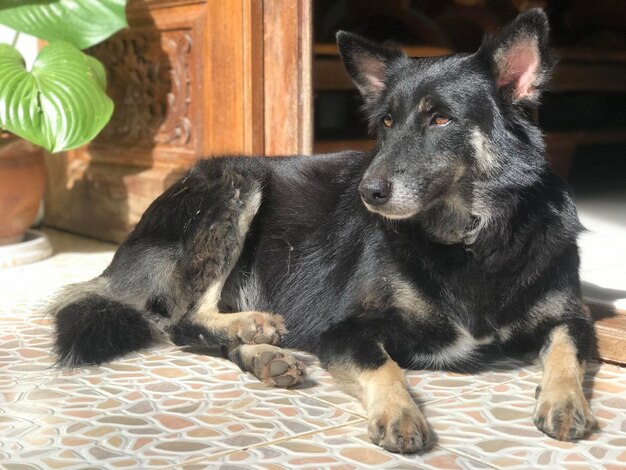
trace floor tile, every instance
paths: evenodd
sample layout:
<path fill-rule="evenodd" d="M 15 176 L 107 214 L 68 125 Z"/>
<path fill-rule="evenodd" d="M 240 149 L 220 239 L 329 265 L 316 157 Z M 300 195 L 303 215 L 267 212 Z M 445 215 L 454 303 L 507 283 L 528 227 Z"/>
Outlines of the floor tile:
<path fill-rule="evenodd" d="M 106 365 L 66 373 L 53 368 L 51 320 L 39 315 L 49 295 L 64 284 L 86 280 L 100 273 L 112 258 L 114 246 L 51 231 L 51 239 L 58 251 L 52 258 L 27 266 L 0 270 L 0 468 L 203 468 L 312 468 L 626 468 L 626 371 L 607 364 L 596 370 L 595 379 L 586 383 L 601 430 L 588 439 L 575 444 L 555 442 L 536 430 L 531 421 L 535 388 L 541 375 L 538 366 L 505 357 L 480 374 L 466 375 L 425 371 L 408 372 L 407 380 L 416 399 L 420 402 L 439 438 L 435 448 L 414 456 L 390 455 L 368 441 L 364 411 L 357 400 L 341 392 L 313 356 L 295 353 L 308 364 L 310 379 L 301 387 L 291 390 L 270 389 L 211 350 L 197 354 L 164 343 Z"/>
<path fill-rule="evenodd" d="M 513 358 L 503 358 L 493 362 L 482 372 L 475 374 L 461 374 L 438 371 L 407 371 L 406 376 L 412 395 L 417 402 L 425 406 L 431 403 L 491 386 L 495 384 L 517 380 L 540 373 L 537 365 Z M 364 410 L 358 400 L 343 392 L 327 371 L 323 370 L 314 358 L 305 356 L 307 361 L 310 380 L 315 386 L 301 390 L 301 393 L 307 394 L 355 414 L 364 415 Z"/>
<path fill-rule="evenodd" d="M 310 468 L 371 469 L 378 468 L 428 469 L 474 469 L 493 468 L 473 458 L 459 455 L 450 451 L 437 447 L 426 452 L 408 456 L 389 453 L 372 444 L 367 436 L 366 421 L 345 426 L 264 446 L 255 447 L 195 462 L 189 466 L 185 466 L 185 470 L 214 468 L 217 464 L 222 468 L 236 469 L 263 468 L 279 469 Z"/>
<path fill-rule="evenodd" d="M 0 417 L 1 451 L 20 462 L 39 461 L 50 459 L 113 463 L 131 456 L 146 466 L 155 458 L 165 459 L 169 464 L 318 430 L 352 421 L 358 417 L 298 393 L 287 395 L 276 389 L 255 387 L 259 381 L 240 372 L 233 364 L 221 359 L 191 354 L 173 350 L 138 354 L 132 359 L 102 367 L 89 368 L 70 373 L 59 372 L 43 377 L 37 374 L 20 384 L 2 386 L 6 402 L 1 406 L 5 416 Z"/>
<path fill-rule="evenodd" d="M 604 364 L 597 372 L 593 379 L 593 367 L 585 382 L 587 394 L 591 397 L 591 405 L 601 428 L 587 439 L 574 443 L 560 442 L 547 437 L 536 429 L 532 422 L 535 389 L 541 378 L 536 375 L 514 382 L 506 383 L 432 404 L 428 409 L 427 414 L 439 437 L 439 445 L 446 449 L 472 456 L 497 467 L 526 469 L 542 466 L 549 468 L 566 468 L 571 465 L 585 465 L 590 468 L 623 468 L 626 464 L 626 375 L 624 370 L 616 366 Z"/>

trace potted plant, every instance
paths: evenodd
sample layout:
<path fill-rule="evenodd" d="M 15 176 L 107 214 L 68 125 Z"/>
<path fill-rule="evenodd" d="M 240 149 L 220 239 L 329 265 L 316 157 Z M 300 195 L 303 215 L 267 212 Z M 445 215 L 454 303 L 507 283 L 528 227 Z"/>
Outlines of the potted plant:
<path fill-rule="evenodd" d="M 25 232 L 35 219 L 43 193 L 45 180 L 42 151 L 59 152 L 81 146 L 93 139 L 109 121 L 113 111 L 113 102 L 106 94 L 106 75 L 103 65 L 96 59 L 81 51 L 104 40 L 127 25 L 125 12 L 126 0 L 28 0 L 0 0 L 0 23 L 16 31 L 12 45 L 0 43 L 0 245 L 22 241 Z M 48 42 L 40 51 L 30 70 L 15 45 L 20 32 L 29 34 Z"/>

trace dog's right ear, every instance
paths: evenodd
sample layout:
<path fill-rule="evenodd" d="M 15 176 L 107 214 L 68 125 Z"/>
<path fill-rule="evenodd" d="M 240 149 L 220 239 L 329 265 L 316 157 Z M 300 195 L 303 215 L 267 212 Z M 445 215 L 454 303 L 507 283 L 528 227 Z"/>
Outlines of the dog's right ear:
<path fill-rule="evenodd" d="M 338 48 L 346 69 L 358 89 L 366 101 L 373 101 L 380 97 L 386 87 L 386 83 L 389 73 L 390 66 L 394 61 L 406 57 L 403 52 L 386 48 L 376 44 L 358 35 L 340 30 L 336 35 Z"/>
<path fill-rule="evenodd" d="M 498 35 L 493 37 L 486 37 L 476 55 L 489 64 L 496 81 L 496 87 L 509 102 L 524 104 L 536 104 L 540 94 L 547 81 L 554 62 L 549 46 L 549 29 L 548 16 L 540 9 L 531 9 L 521 14 Z"/>

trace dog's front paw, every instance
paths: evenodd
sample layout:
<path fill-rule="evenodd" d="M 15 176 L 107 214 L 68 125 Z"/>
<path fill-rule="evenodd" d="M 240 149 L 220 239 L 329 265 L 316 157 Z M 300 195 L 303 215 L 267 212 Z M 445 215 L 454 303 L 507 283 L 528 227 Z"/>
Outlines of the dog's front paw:
<path fill-rule="evenodd" d="M 372 442 L 391 452 L 402 453 L 413 453 L 428 446 L 431 437 L 428 423 L 416 404 L 412 402 L 408 404 L 399 404 L 390 406 L 386 409 L 382 408 L 371 414 L 368 430 L 369 436 Z"/>
<path fill-rule="evenodd" d="M 533 417 L 533 421 L 537 428 L 549 436 L 559 440 L 568 441 L 576 440 L 584 437 L 596 427 L 596 421 L 591 412 L 590 406 L 582 393 L 554 393 L 538 388 L 537 395 L 537 401 Z"/>
<path fill-rule="evenodd" d="M 285 334 L 286 330 L 282 316 L 261 312 L 246 312 L 245 315 L 237 320 L 236 329 L 237 327 L 236 335 L 238 340 L 245 344 L 270 344 L 275 345 L 280 342 L 281 335 Z"/>

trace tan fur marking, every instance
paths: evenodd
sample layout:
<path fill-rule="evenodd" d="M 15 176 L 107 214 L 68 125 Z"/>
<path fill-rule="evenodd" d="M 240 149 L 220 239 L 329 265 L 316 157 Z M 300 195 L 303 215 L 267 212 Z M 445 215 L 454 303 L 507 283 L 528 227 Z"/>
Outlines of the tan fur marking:
<path fill-rule="evenodd" d="M 276 315 L 264 312 L 252 311 L 229 313 L 225 314 L 218 311 L 217 306 L 222 288 L 222 283 L 216 283 L 205 292 L 193 316 L 193 320 L 202 324 L 211 330 L 225 335 L 234 342 L 253 343 L 263 343 L 276 344 L 279 340 L 281 335 L 286 332 L 283 319 L 280 315 Z"/>
<path fill-rule="evenodd" d="M 526 324 L 531 327 L 534 327 L 540 324 L 541 322 L 551 318 L 558 318 L 562 315 L 563 307 L 567 300 L 567 296 L 565 292 L 557 292 L 548 295 L 532 307 L 527 319 L 525 319 Z M 561 327 L 554 330 L 560 330 Z"/>
<path fill-rule="evenodd" d="M 394 361 L 388 359 L 386 363 L 379 368 L 372 371 L 368 370 L 360 372 L 357 377 L 358 382 L 363 390 L 362 401 L 367 409 L 382 403 L 380 402 L 395 403 L 406 401 L 412 401 L 406 389 L 403 371 Z"/>
<path fill-rule="evenodd" d="M 262 195 L 260 189 L 252 194 L 247 202 L 246 206 L 242 212 L 239 218 L 238 224 L 239 232 L 244 239 L 250 227 L 251 223 L 259 208 L 261 203 L 261 197 Z"/>
<path fill-rule="evenodd" d="M 198 306 L 194 315 L 195 318 L 199 321 L 211 321 L 214 316 L 218 314 L 218 308 L 217 308 L 223 286 L 221 281 L 210 286 L 205 292 L 198 303 Z"/>
<path fill-rule="evenodd" d="M 280 336 L 286 332 L 283 318 L 279 315 L 263 312 L 253 311 L 229 313 L 220 313 L 216 311 L 203 311 L 202 315 L 196 314 L 192 320 L 200 322 L 207 328 L 211 330 L 225 335 L 234 342 L 240 342 L 248 344 L 276 344 L 280 341 Z"/>
<path fill-rule="evenodd" d="M 279 315 L 256 311 L 249 311 L 230 313 L 220 313 L 217 307 L 223 283 L 215 283 L 203 295 L 191 319 L 203 325 L 208 329 L 226 336 L 235 343 L 240 342 L 250 344 L 277 344 L 282 334 L 286 333 L 283 318 Z"/>
<path fill-rule="evenodd" d="M 393 277 L 388 280 L 393 292 L 392 296 L 394 306 L 402 311 L 419 316 L 426 316 L 431 310 L 431 306 L 408 281 L 400 277 Z"/>
<path fill-rule="evenodd" d="M 425 418 L 413 400 L 406 386 L 402 369 L 390 358 L 378 369 L 360 369 L 354 365 L 346 364 L 334 365 L 328 368 L 333 376 L 338 379 L 345 390 L 361 399 L 369 418 L 369 434 L 371 441 L 392 452 L 414 452 L 426 446 L 430 436 L 429 428 Z"/>
<path fill-rule="evenodd" d="M 474 149 L 476 156 L 476 162 L 479 169 L 486 174 L 490 174 L 499 169 L 500 163 L 497 154 L 495 154 L 486 136 L 476 127 L 471 134 L 470 141 Z"/>
<path fill-rule="evenodd" d="M 565 292 L 561 291 L 549 294 L 537 302 L 530 310 L 527 316 L 508 327 L 502 328 L 499 332 L 501 339 L 505 340 L 509 338 L 514 330 L 521 327 L 525 330 L 530 330 L 535 328 L 544 321 L 551 319 L 558 319 L 561 315 L 568 296 Z"/>
<path fill-rule="evenodd" d="M 426 112 L 430 110 L 431 106 L 431 102 L 429 98 L 428 97 L 424 97 L 419 101 L 418 106 L 418 108 L 417 108 L 419 112 Z"/>
<path fill-rule="evenodd" d="M 542 361 L 544 368 L 544 373 L 539 390 L 534 416 L 535 423 L 539 429 L 551 436 L 560 440 L 573 440 L 583 437 L 595 426 L 595 420 L 592 415 L 589 405 L 584 395 L 582 384 L 584 372 L 583 365 L 578 361 L 576 348 L 565 326 L 559 326 L 552 331 L 549 345 L 542 355 Z"/>
<path fill-rule="evenodd" d="M 544 373 L 542 384 L 551 385 L 551 389 L 555 391 L 559 391 L 566 387 L 573 385 L 578 385 L 578 389 L 582 394 L 582 383 L 583 371 L 581 365 L 577 359 L 577 352 L 572 340 L 564 326 L 560 326 L 555 328 L 551 336 L 551 343 L 548 350 L 543 356 Z"/>

